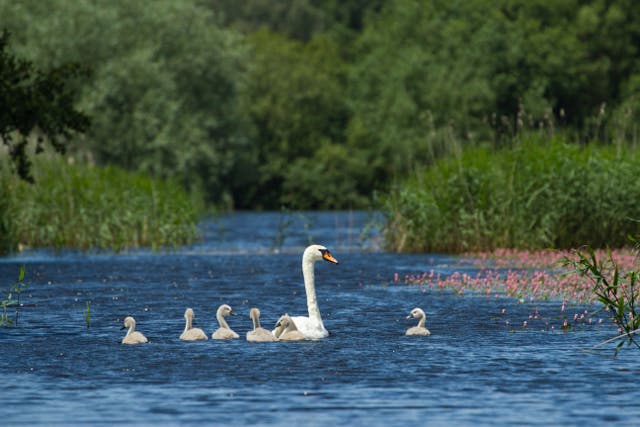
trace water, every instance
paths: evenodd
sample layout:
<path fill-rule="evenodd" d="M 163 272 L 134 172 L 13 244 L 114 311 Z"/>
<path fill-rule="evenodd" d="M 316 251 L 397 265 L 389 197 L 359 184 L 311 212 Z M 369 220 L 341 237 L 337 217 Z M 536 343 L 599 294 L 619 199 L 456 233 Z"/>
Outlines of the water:
<path fill-rule="evenodd" d="M 86 254 L 35 251 L 0 260 L 0 277 L 7 286 L 15 280 L 20 264 L 26 264 L 28 288 L 22 299 L 18 328 L 0 328 L 1 417 L 4 425 L 164 424 L 287 425 L 556 425 L 636 425 L 640 419 L 637 349 L 627 348 L 614 360 L 611 346 L 594 352 L 583 351 L 616 333 L 609 322 L 580 325 L 568 332 L 548 329 L 545 322 L 560 323 L 560 302 L 520 303 L 512 299 L 467 295 L 394 284 L 393 273 L 435 270 L 445 275 L 456 269 L 457 258 L 438 255 L 399 255 L 380 252 L 376 232 L 363 227 L 370 217 L 362 213 L 276 214 L 244 214 L 204 222 L 202 242 L 172 253 Z M 319 263 L 316 267 L 317 293 L 325 324 L 333 335 L 321 341 L 255 344 L 244 341 L 181 343 L 184 308 L 194 307 L 197 325 L 210 334 L 215 328 L 215 309 L 226 302 L 242 315 L 230 319 L 230 324 L 243 338 L 250 327 L 249 307 L 259 306 L 264 326 L 271 327 L 280 313 L 305 314 L 306 304 L 300 269 L 300 252 L 310 239 L 328 246 L 341 264 Z M 150 344 L 124 347 L 120 327 L 125 315 L 133 315 Z M 430 337 L 405 337 L 402 333 L 415 323 L 404 318 L 414 306 L 425 308 Z M 91 327 L 86 329 L 83 311 L 91 302 Z M 541 319 L 530 319 L 526 330 L 519 324 L 537 309 Z M 586 307 L 569 307 L 578 313 Z"/>

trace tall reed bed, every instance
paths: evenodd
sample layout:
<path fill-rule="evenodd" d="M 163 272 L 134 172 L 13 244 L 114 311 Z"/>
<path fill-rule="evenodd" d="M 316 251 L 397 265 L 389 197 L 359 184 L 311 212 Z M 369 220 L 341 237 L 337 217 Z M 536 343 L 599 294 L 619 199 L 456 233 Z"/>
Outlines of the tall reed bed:
<path fill-rule="evenodd" d="M 9 172 L 7 163 L 2 163 L 0 171 L 0 252 L 14 251 L 21 246 L 61 248 L 71 247 L 83 249 L 106 248 L 118 251 L 128 248 L 147 246 L 155 248 L 181 245 L 193 241 L 196 236 L 196 224 L 199 207 L 196 197 L 188 194 L 174 181 L 153 180 L 141 174 L 127 172 L 114 167 L 93 167 L 81 165 L 68 165 L 63 159 L 39 156 L 34 161 L 35 184 L 26 183 Z"/>
<path fill-rule="evenodd" d="M 438 161 L 424 172 L 396 186 L 384 201 L 387 218 L 385 240 L 389 249 L 400 251 L 458 252 L 513 248 L 531 249 L 550 248 L 574 248 L 582 245 L 619 247 L 628 243 L 628 236 L 640 234 L 640 152 L 622 147 L 569 144 L 558 138 L 543 142 L 532 137 L 517 139 L 511 146 L 496 151 L 485 148 L 467 148 L 459 154 Z"/>

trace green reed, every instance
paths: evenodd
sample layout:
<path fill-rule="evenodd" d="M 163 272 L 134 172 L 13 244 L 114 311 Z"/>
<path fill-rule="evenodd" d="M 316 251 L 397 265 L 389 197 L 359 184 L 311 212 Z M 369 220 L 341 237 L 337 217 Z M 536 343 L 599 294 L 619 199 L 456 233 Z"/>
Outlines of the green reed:
<path fill-rule="evenodd" d="M 86 301 L 86 308 L 83 313 L 85 321 L 86 327 L 89 328 L 90 328 L 91 324 L 91 311 L 90 302 L 88 301 Z"/>
<path fill-rule="evenodd" d="M 138 173 L 130 173 L 114 167 L 96 167 L 81 165 L 70 165 L 61 159 L 39 156 L 34 162 L 35 185 L 20 180 L 8 171 L 6 162 L 0 166 L 0 232 L 0 252 L 14 251 L 24 247 L 78 248 L 83 249 L 106 248 L 118 251 L 135 247 L 151 247 L 156 248 L 186 244 L 196 239 L 196 223 L 199 211 L 198 199 L 184 191 L 178 183 L 170 180 L 154 180 Z"/>
<path fill-rule="evenodd" d="M 558 137 L 544 141 L 534 138 L 521 137 L 502 149 L 478 147 L 464 149 L 460 154 L 437 161 L 424 172 L 396 186 L 384 201 L 387 217 L 385 240 L 389 249 L 400 251 L 458 252 L 499 248 L 573 248 L 587 244 L 594 247 L 615 247 L 627 245 L 627 235 L 637 235 L 640 231 L 640 224 L 630 218 L 640 218 L 640 179 L 640 158 L 638 150 L 617 146 L 568 144 Z"/>
<path fill-rule="evenodd" d="M 6 297 L 0 302 L 0 307 L 2 311 L 0 314 L 0 326 L 8 326 L 13 325 L 18 326 L 20 302 L 20 298 L 21 294 L 28 285 L 24 282 L 25 272 L 25 267 L 23 264 L 20 268 L 18 279 L 16 283 L 10 287 L 6 293 Z M 12 320 L 9 315 L 9 307 L 15 307 L 15 320 Z"/>

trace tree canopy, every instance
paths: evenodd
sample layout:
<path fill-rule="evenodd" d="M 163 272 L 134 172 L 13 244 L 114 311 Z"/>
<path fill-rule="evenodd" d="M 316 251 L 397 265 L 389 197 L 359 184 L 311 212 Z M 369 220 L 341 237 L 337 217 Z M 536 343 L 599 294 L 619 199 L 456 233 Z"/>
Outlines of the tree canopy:
<path fill-rule="evenodd" d="M 0 138 L 9 151 L 19 176 L 26 180 L 32 181 L 28 148 L 30 139 L 35 139 L 35 153 L 42 152 L 46 141 L 58 152 L 63 153 L 67 143 L 73 132 L 84 132 L 88 127 L 89 121 L 87 116 L 75 108 L 73 92 L 70 90 L 69 79 L 83 71 L 77 64 L 67 64 L 45 71 L 37 69 L 32 62 L 15 56 L 9 48 L 10 34 L 5 29 L 0 36 Z"/>
<path fill-rule="evenodd" d="M 564 132 L 581 142 L 596 140 L 628 144 L 640 143 L 640 10 L 633 0 L 420 0 L 416 1 L 224 0 L 157 1 L 146 3 L 125 1 L 0 0 L 0 28 L 8 28 L 15 36 L 16 51 L 42 69 L 55 69 L 71 62 L 93 69 L 93 74 L 73 82 L 79 96 L 73 106 L 94 119 L 84 139 L 75 139 L 70 148 L 101 164 L 113 164 L 163 177 L 174 176 L 187 186 L 202 188 L 210 202 L 241 208 L 344 208 L 365 206 L 373 192 L 466 145 L 501 145 L 526 131 Z"/>

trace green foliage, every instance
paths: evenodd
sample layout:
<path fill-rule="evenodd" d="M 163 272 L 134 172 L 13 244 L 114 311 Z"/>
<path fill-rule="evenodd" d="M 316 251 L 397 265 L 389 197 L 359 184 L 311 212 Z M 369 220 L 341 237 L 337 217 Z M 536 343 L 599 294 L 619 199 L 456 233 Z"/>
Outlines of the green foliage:
<path fill-rule="evenodd" d="M 375 11 L 380 9 L 385 0 L 274 0 L 208 0 L 214 10 L 220 13 L 226 26 L 237 28 L 246 33 L 251 33 L 265 28 L 271 31 L 296 40 L 309 41 L 316 35 L 334 31 L 342 33 L 347 32 L 356 32 L 362 29 L 365 15 L 370 11 Z"/>
<path fill-rule="evenodd" d="M 24 43 L 23 50 L 32 58 L 48 66 L 69 61 L 79 61 L 93 70 L 93 77 L 82 84 L 79 106 L 95 119 L 85 140 L 79 140 L 75 148 L 102 164 L 116 164 L 127 169 L 148 172 L 157 177 L 176 178 L 189 187 L 204 189 L 209 201 L 221 203 L 229 198 L 228 177 L 234 167 L 235 153 L 244 150 L 247 143 L 245 130 L 248 126 L 237 106 L 237 95 L 243 82 L 245 49 L 235 33 L 220 28 L 214 13 L 195 2 L 154 1 L 152 5 L 142 2 L 123 0 L 105 2 L 56 0 L 48 2 L 25 0 L 0 4 L 3 25 L 8 25 Z"/>
<path fill-rule="evenodd" d="M 493 135 L 497 139 L 508 137 L 525 125 L 532 127 L 553 122 L 571 126 L 582 138 L 591 139 L 608 124 L 597 126 L 588 119 L 598 116 L 603 104 L 616 103 L 622 90 L 638 73 L 640 32 L 635 24 L 640 18 L 640 12 L 631 0 L 603 1 L 548 0 L 456 1 L 425 0 L 416 2 L 388 2 L 382 12 L 371 17 L 357 42 L 352 83 L 355 115 L 368 130 L 367 139 L 376 138 L 383 145 L 394 146 L 408 140 L 426 138 L 432 122 L 437 130 L 452 124 L 457 135 L 470 142 Z M 424 121 L 425 114 L 433 116 L 432 120 Z"/>
<path fill-rule="evenodd" d="M 141 174 L 125 172 L 115 167 L 92 167 L 68 164 L 57 158 L 38 158 L 34 163 L 34 175 L 38 184 L 34 185 L 22 181 L 5 171 L 0 174 L 0 187 L 3 199 L 1 212 L 3 233 L 0 237 L 0 252 L 14 251 L 20 246 L 61 248 L 72 247 L 85 249 L 98 248 L 110 248 L 116 250 L 142 246 L 160 247 L 181 245 L 193 241 L 196 235 L 195 223 L 198 215 L 198 206 L 195 202 L 196 197 L 189 196 L 174 180 L 153 180 Z"/>
<path fill-rule="evenodd" d="M 484 148 L 466 150 L 459 156 L 440 160 L 421 175 L 397 185 L 386 201 L 388 216 L 386 236 L 389 247 L 401 251 L 457 252 L 498 248 L 570 248 L 588 244 L 595 247 L 622 246 L 627 242 L 627 236 L 640 233 L 640 224 L 631 218 L 640 218 L 640 209 L 635 202 L 640 195 L 640 184 L 636 177 L 640 174 L 640 159 L 637 152 L 593 145 L 583 147 L 558 140 L 547 143 L 534 139 L 520 142 L 497 152 Z"/>
<path fill-rule="evenodd" d="M 32 181 L 31 166 L 27 151 L 29 137 L 36 136 L 36 153 L 43 151 L 43 146 L 46 140 L 57 152 L 64 153 L 67 139 L 75 132 L 85 132 L 89 123 L 88 117 L 74 108 L 73 95 L 69 88 L 69 80 L 82 72 L 78 64 L 68 64 L 57 67 L 45 72 L 35 68 L 32 62 L 17 58 L 9 49 L 9 32 L 3 29 L 0 39 L 0 139 L 4 145 L 8 147 L 10 156 L 20 177 L 26 180 Z"/>
<path fill-rule="evenodd" d="M 93 70 L 92 74 L 70 82 L 81 96 L 77 106 L 93 117 L 93 126 L 85 138 L 77 140 L 72 149 L 87 158 L 164 178 L 175 178 L 190 188 L 200 188 L 211 203 L 242 208 L 341 208 L 365 206 L 374 190 L 386 191 L 395 180 L 406 178 L 441 158 L 484 143 L 499 148 L 522 136 L 522 132 L 541 129 L 552 138 L 558 131 L 579 143 L 595 140 L 624 147 L 640 144 L 640 10 L 633 0 L 419 0 L 415 1 L 355 0 L 245 0 L 128 1 L 0 0 L 0 25 L 13 32 L 16 52 L 44 70 L 75 62 Z"/>
<path fill-rule="evenodd" d="M 618 266 L 613 259 L 610 252 L 606 260 L 598 260 L 593 248 L 587 248 L 576 252 L 578 259 L 565 258 L 564 262 L 565 266 L 571 266 L 576 272 L 591 279 L 593 283 L 593 291 L 598 299 L 613 316 L 615 323 L 619 326 L 621 334 L 615 340 L 620 340 L 615 349 L 616 356 L 624 344 L 634 345 L 640 350 L 640 344 L 634 335 L 640 330 L 640 313 L 637 306 L 638 295 L 638 281 L 640 277 L 640 271 L 630 271 L 621 275 Z M 607 340 L 603 344 L 613 340 Z"/>
<path fill-rule="evenodd" d="M 250 37 L 254 53 L 253 66 L 249 75 L 246 96 L 247 111 L 256 127 L 258 142 L 254 159 L 255 166 L 253 180 L 256 193 L 244 194 L 249 200 L 237 200 L 241 208 L 253 205 L 274 209 L 282 204 L 294 208 L 336 208 L 347 207 L 354 203 L 361 204 L 364 195 L 357 179 L 367 165 L 355 153 L 344 148 L 343 133 L 348 114 L 344 98 L 344 68 L 334 42 L 326 38 L 315 38 L 306 45 L 267 31 L 260 31 Z"/>
<path fill-rule="evenodd" d="M 18 326 L 18 320 L 20 304 L 20 295 L 29 284 L 24 283 L 25 271 L 25 267 L 23 264 L 20 269 L 17 282 L 7 291 L 7 295 L 4 300 L 0 301 L 0 306 L 2 310 L 0 314 L 0 326 L 8 326 L 13 325 Z M 8 309 L 13 306 L 15 306 L 15 320 L 12 320 L 9 316 Z M 18 296 L 14 300 L 14 294 Z"/>

